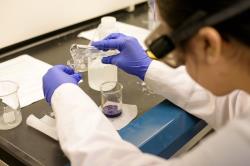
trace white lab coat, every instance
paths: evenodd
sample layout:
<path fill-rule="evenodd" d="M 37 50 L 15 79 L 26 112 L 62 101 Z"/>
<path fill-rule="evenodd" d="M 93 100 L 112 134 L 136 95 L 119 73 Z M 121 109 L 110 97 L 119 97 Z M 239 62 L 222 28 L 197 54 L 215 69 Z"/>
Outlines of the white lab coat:
<path fill-rule="evenodd" d="M 191 151 L 180 157 L 172 159 L 166 160 L 159 157 L 143 153 L 136 147 L 130 143 L 123 141 L 105 116 L 99 111 L 98 107 L 89 96 L 84 93 L 79 87 L 73 84 L 64 84 L 56 89 L 52 97 L 52 107 L 56 115 L 57 129 L 61 147 L 64 152 L 71 161 L 72 166 L 143 166 L 147 165 L 184 166 L 210 166 L 214 165 L 223 166 L 236 165 L 234 166 L 246 165 L 250 165 L 250 96 L 246 93 L 240 91 L 236 91 L 225 97 L 215 97 L 195 83 L 187 74 L 184 67 L 173 69 L 158 61 L 153 61 L 149 67 L 145 77 L 145 81 L 154 91 L 170 100 L 188 112 L 204 120 L 217 131 L 206 139 L 199 145 Z"/>

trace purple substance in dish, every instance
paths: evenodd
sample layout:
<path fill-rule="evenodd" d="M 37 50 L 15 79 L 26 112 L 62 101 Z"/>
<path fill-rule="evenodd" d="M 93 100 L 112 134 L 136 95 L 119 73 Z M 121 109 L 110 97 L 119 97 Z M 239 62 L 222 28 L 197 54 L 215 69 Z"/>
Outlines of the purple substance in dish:
<path fill-rule="evenodd" d="M 103 107 L 103 112 L 107 117 L 111 118 L 120 116 L 122 112 L 120 108 L 119 110 L 117 105 L 107 105 Z"/>

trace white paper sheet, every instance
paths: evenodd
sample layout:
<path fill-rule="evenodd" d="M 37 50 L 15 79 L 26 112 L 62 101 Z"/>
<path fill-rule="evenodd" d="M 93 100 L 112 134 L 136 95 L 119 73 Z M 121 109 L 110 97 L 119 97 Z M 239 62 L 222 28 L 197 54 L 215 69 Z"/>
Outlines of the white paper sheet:
<path fill-rule="evenodd" d="M 120 22 L 117 22 L 117 27 L 118 25 L 119 32 L 125 34 L 129 36 L 132 36 L 138 39 L 139 43 L 143 46 L 144 49 L 146 49 L 146 47 L 144 43 L 144 41 L 148 35 L 149 35 L 150 31 L 146 29 L 132 25 Z M 92 29 L 92 30 L 85 31 L 78 34 L 78 37 L 83 38 L 85 38 L 92 41 L 96 41 L 97 34 L 96 29 Z"/>
<path fill-rule="evenodd" d="M 44 98 L 44 97 L 42 89 L 42 78 L 43 76 L 51 66 L 51 65 L 27 55 L 22 55 L 18 57 L 2 63 L 0 63 L 0 80 L 10 80 L 15 82 L 19 84 L 18 97 L 19 95 L 20 104 L 21 108 L 40 100 Z"/>
<path fill-rule="evenodd" d="M 58 137 L 56 127 L 56 120 L 46 115 L 44 116 L 40 119 L 35 116 L 32 114 L 28 116 L 26 120 L 26 124 L 31 127 L 47 135 L 53 139 L 58 141 Z M 119 117 L 112 118 L 108 118 L 115 128 L 116 130 L 120 130 L 121 129 L 127 125 L 136 117 L 138 112 L 137 107 L 136 105 L 123 104 L 122 107 L 123 112 L 122 113 Z M 100 107 L 99 107 L 100 109 L 102 108 Z"/>
<path fill-rule="evenodd" d="M 52 118 L 46 115 L 44 116 L 40 119 L 36 117 L 32 114 L 30 114 L 26 120 L 26 124 L 31 127 L 47 135 L 55 140 L 58 140 L 58 137 L 56 129 L 56 123 L 55 119 Z"/>

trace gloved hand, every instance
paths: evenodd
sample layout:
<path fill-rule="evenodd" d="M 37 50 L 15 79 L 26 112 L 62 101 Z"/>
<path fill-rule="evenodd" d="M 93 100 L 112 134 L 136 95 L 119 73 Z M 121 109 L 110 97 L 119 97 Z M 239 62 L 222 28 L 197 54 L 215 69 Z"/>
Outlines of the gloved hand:
<path fill-rule="evenodd" d="M 102 58 L 102 62 L 106 64 L 112 64 L 116 65 L 127 73 L 138 76 L 140 79 L 144 80 L 145 74 L 149 66 L 152 61 L 147 55 L 143 49 L 140 45 L 136 38 L 127 36 L 123 34 L 119 33 L 113 33 L 104 39 L 100 41 L 94 42 L 92 42 L 92 46 L 93 46 L 101 50 L 117 49 L 121 52 L 117 55 Z"/>
<path fill-rule="evenodd" d="M 48 70 L 48 71 L 43 77 L 43 90 L 46 101 L 50 104 L 51 102 L 51 98 L 56 88 L 65 83 L 72 83 L 77 85 L 79 81 L 80 81 L 82 77 L 81 76 L 79 73 L 75 73 L 73 69 L 67 66 L 63 65 L 57 65 Z"/>

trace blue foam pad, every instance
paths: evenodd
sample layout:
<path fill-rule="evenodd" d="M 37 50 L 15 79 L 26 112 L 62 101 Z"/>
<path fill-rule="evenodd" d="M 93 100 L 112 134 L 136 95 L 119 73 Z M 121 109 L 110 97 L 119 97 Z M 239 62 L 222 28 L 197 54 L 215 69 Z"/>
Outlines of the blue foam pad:
<path fill-rule="evenodd" d="M 148 111 L 141 116 L 137 118 L 124 128 L 119 131 L 119 133 L 123 139 L 128 141 L 134 144 L 144 152 L 149 153 L 167 158 L 169 158 L 201 130 L 206 126 L 205 122 L 187 113 L 180 108 L 170 102 L 165 100 Z"/>

